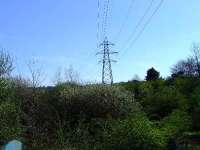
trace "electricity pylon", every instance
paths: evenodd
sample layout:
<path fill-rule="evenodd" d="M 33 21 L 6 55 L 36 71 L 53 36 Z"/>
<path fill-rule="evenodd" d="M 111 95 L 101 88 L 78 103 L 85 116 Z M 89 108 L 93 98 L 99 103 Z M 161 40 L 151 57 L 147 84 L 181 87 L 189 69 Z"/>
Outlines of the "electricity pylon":
<path fill-rule="evenodd" d="M 119 52 L 116 52 L 110 51 L 110 46 L 114 46 L 114 44 L 109 42 L 107 37 L 106 36 L 103 42 L 103 43 L 100 44 L 100 48 L 101 47 L 104 49 L 99 52 L 96 54 L 100 54 L 104 56 L 103 57 L 102 61 L 99 62 L 101 62 L 103 66 L 102 67 L 102 84 L 111 84 L 111 85 L 113 84 L 113 80 L 112 65 L 111 63 L 113 62 L 117 62 L 116 61 L 111 59 L 110 57 L 112 54 L 116 54 Z"/>

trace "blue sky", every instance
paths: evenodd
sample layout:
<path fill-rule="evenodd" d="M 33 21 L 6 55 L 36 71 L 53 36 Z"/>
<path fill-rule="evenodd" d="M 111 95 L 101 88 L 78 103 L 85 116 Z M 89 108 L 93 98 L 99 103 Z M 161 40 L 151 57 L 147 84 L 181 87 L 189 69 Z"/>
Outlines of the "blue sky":
<path fill-rule="evenodd" d="M 101 65 L 97 63 L 100 58 L 94 55 L 99 50 L 96 48 L 97 40 L 97 0 L 11 0 L 0 0 L 0 47 L 9 51 L 14 58 L 16 66 L 15 74 L 21 73 L 28 77 L 27 62 L 36 58 L 43 68 L 46 76 L 45 84 L 50 84 L 53 79 L 58 68 L 68 68 L 71 64 L 79 73 L 82 80 L 89 81 L 101 81 Z M 110 8 L 108 18 L 107 36 L 111 42 L 115 42 L 115 46 L 111 49 L 121 52 L 113 58 L 120 61 L 113 65 L 114 81 L 127 81 L 137 74 L 143 79 L 148 68 L 153 67 L 160 71 L 161 75 L 165 77 L 170 74 L 170 67 L 179 60 L 184 58 L 190 54 L 191 43 L 200 41 L 200 12 L 200 0 L 165 0 L 162 6 L 151 22 L 137 41 L 132 47 L 126 49 L 130 43 L 126 42 L 128 38 L 149 4 L 151 0 L 136 0 L 128 17 L 121 34 L 117 41 L 115 41 L 116 37 L 125 18 L 127 11 L 132 0 L 110 0 Z M 147 20 L 153 10 L 159 2 L 159 0 L 154 0 L 155 2 L 150 13 L 146 18 Z M 104 0 L 100 0 L 102 5 Z"/>

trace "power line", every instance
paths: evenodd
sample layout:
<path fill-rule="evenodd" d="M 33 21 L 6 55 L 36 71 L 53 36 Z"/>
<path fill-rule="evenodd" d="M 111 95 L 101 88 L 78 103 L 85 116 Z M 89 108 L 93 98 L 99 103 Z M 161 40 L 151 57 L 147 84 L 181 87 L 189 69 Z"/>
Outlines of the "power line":
<path fill-rule="evenodd" d="M 87 57 L 85 57 L 83 62 L 85 63 L 81 63 L 79 66 L 79 70 L 83 70 L 88 66 L 85 62 L 89 63 L 88 62 L 88 60 L 91 60 L 91 57 L 95 56 L 96 52 L 96 50 L 93 51 L 89 53 L 88 53 Z"/>
<path fill-rule="evenodd" d="M 104 0 L 103 12 L 102 25 L 102 32 L 104 32 L 100 35 L 103 35 L 104 41 L 99 45 L 103 47 L 103 51 L 102 49 L 98 54 L 104 55 L 103 56 L 101 63 L 102 61 L 102 83 L 105 84 L 113 84 L 113 77 L 112 66 L 112 62 L 116 62 L 116 61 L 111 59 L 111 55 L 114 54 L 118 53 L 116 52 L 110 51 L 110 46 L 111 46 L 115 45 L 113 44 L 108 41 L 107 34 L 108 20 L 109 12 L 109 8 L 111 0 Z M 97 26 L 98 26 L 97 33 L 97 39 L 99 42 L 100 36 L 99 37 L 100 19 L 100 0 L 98 0 L 98 10 L 97 17 L 98 21 Z M 127 15 L 125 18 L 125 20 L 119 32 L 120 35 L 123 30 L 124 26 L 126 25 L 126 21 L 128 18 L 133 6 L 133 4 L 135 1 L 136 0 L 132 0 L 132 2 L 129 7 Z"/>
<path fill-rule="evenodd" d="M 97 48 L 100 42 L 100 36 L 101 38 L 100 31 L 100 0 L 98 0 L 97 7 L 98 7 L 97 14 Z"/>
<path fill-rule="evenodd" d="M 127 23 L 127 21 L 131 12 L 135 2 L 135 0 L 131 0 L 130 5 L 129 3 L 129 7 L 123 22 L 122 23 L 120 27 L 120 29 L 116 36 L 115 40 L 113 41 L 117 42 L 119 40 L 122 33 Z"/>
<path fill-rule="evenodd" d="M 113 82 L 112 66 L 111 64 L 112 62 L 116 62 L 110 58 L 111 55 L 116 53 L 118 52 L 111 52 L 110 50 L 110 46 L 111 46 L 115 45 L 113 44 L 108 41 L 107 34 L 108 17 L 109 9 L 110 0 L 104 0 L 104 6 L 103 19 L 102 28 L 104 39 L 103 43 L 100 44 L 100 47 L 103 47 L 103 50 L 102 50 L 96 54 L 100 54 L 103 55 L 102 62 L 101 60 L 102 64 L 102 84 L 111 84 L 112 86 Z"/>
<path fill-rule="evenodd" d="M 138 29 L 141 25 L 144 20 L 148 14 L 152 7 L 154 2 L 154 0 L 151 0 L 151 1 L 145 11 L 143 15 L 139 21 L 136 25 L 132 33 L 129 37 L 126 43 L 130 42 L 133 37 Z"/>
<path fill-rule="evenodd" d="M 140 37 L 148 25 L 149 25 L 153 18 L 156 14 L 162 5 L 164 1 L 165 0 L 161 0 L 157 7 L 156 7 L 154 11 L 147 21 L 146 22 L 142 28 L 133 40 L 129 47 L 125 50 L 122 56 L 126 53 L 129 49 L 130 48 L 136 43 L 134 42 L 138 42 L 137 41 Z"/>
<path fill-rule="evenodd" d="M 101 0 L 98 0 L 97 3 L 97 32 L 96 36 L 97 40 L 97 48 L 99 47 L 102 34 L 104 26 L 105 18 L 107 12 L 106 8 L 107 8 L 106 4 L 107 6 L 107 0 L 104 0 L 104 3 L 103 14 L 102 16 L 101 9 L 102 11 L 101 4 Z M 87 56 L 84 60 L 84 62 L 88 62 L 88 60 L 90 60 L 92 56 L 95 56 L 96 52 L 97 51 L 94 51 L 90 53 L 89 52 L 88 57 Z M 88 64 L 82 63 L 83 64 L 79 66 L 79 69 L 84 70 L 87 66 L 88 68 Z M 99 28 L 103 27 L 102 28 L 102 29 Z M 93 65 L 94 67 L 94 64 Z"/>
<path fill-rule="evenodd" d="M 107 21 L 109 8 L 109 4 L 110 0 L 104 0 L 103 8 L 101 8 L 101 0 L 98 0 L 97 3 L 97 32 L 96 36 L 97 40 L 97 48 L 98 48 L 100 44 L 99 44 L 102 37 L 103 35 L 104 37 L 107 31 Z M 95 56 L 96 52 L 94 51 L 90 53 L 89 52 L 88 57 L 87 56 L 85 60 L 84 58 L 84 62 L 88 62 L 88 60 L 91 60 L 92 55 L 93 56 Z M 88 68 L 89 64 L 83 63 L 79 66 L 79 70 L 84 70 L 87 66 Z M 101 10 L 103 10 L 102 14 L 101 11 Z M 95 66 L 93 63 L 92 66 Z M 91 66 L 91 63 L 90 64 Z"/>
<path fill-rule="evenodd" d="M 104 37 L 105 31 L 106 30 L 105 27 L 106 18 L 105 20 L 106 16 L 106 8 L 107 0 L 104 0 L 103 14 L 102 25 L 102 33 Z"/>
<path fill-rule="evenodd" d="M 96 36 L 97 40 L 97 45 L 99 45 L 100 41 L 102 37 L 100 36 L 104 36 L 105 37 L 107 33 L 108 16 L 109 12 L 109 8 L 110 0 L 104 0 L 103 9 L 103 13 L 101 13 L 101 0 L 98 0 L 97 3 L 97 10 L 98 8 L 97 13 L 97 32 Z M 87 67 L 88 67 L 88 65 L 83 63 L 83 64 L 79 66 L 79 69 L 83 70 L 84 69 Z M 89 53 L 88 57 L 86 57 L 86 58 L 87 63 L 89 59 L 90 61 L 91 56 L 92 56 L 96 55 L 93 53 Z M 101 26 L 102 28 L 100 32 L 100 30 Z M 100 46 L 96 46 L 98 47 Z"/>
<path fill-rule="evenodd" d="M 108 18 L 109 6 L 110 0 L 104 0 L 104 8 L 103 21 L 102 27 L 103 31 L 103 35 L 105 39 L 107 32 L 107 30 Z"/>

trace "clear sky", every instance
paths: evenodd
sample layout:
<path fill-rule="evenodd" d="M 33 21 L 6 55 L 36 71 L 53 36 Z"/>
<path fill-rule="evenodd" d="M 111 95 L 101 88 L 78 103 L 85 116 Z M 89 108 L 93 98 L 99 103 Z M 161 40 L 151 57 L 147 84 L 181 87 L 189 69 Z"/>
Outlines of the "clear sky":
<path fill-rule="evenodd" d="M 51 83 L 58 68 L 68 67 L 72 65 L 74 69 L 78 71 L 82 79 L 88 81 L 101 81 L 101 65 L 97 63 L 100 58 L 94 55 L 99 50 L 96 48 L 97 42 L 97 1 L 99 0 L 9 0 L 0 0 L 0 47 L 9 51 L 14 57 L 16 69 L 15 73 L 21 73 L 28 76 L 27 62 L 36 58 L 42 66 L 46 75 L 45 84 Z M 184 58 L 190 54 L 190 48 L 192 43 L 196 41 L 200 41 L 200 0 L 165 0 L 162 6 L 151 22 L 137 41 L 133 46 L 127 49 L 128 45 L 127 40 L 134 30 L 136 25 L 144 13 L 151 0 L 135 0 L 131 10 L 128 16 L 126 16 L 132 0 L 110 0 L 110 8 L 108 18 L 108 23 L 107 34 L 110 41 L 116 43 L 112 49 L 121 52 L 113 58 L 120 61 L 113 65 L 114 82 L 121 81 L 127 81 L 137 74 L 144 79 L 147 68 L 154 67 L 160 71 L 161 75 L 165 77 L 170 74 L 170 67 L 179 60 Z M 147 20 L 160 0 L 154 0 L 153 6 L 146 19 Z M 121 25 L 124 24 L 121 34 L 118 36 Z M 100 0 L 102 5 L 104 0 Z M 141 30 L 141 25 L 137 31 Z"/>

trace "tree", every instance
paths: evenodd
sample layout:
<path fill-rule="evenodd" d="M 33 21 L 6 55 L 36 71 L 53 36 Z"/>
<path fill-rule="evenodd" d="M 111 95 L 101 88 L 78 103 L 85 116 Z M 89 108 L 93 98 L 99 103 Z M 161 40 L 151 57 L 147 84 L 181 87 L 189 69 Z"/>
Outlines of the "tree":
<path fill-rule="evenodd" d="M 39 66 L 37 61 L 35 60 L 31 60 L 33 61 L 29 61 L 27 65 L 30 72 L 30 77 L 31 75 L 30 79 L 31 85 L 32 88 L 36 88 L 40 86 L 41 86 L 41 84 L 44 80 L 45 79 L 43 70 L 41 66 Z"/>
<path fill-rule="evenodd" d="M 75 84 L 80 83 L 79 73 L 74 69 L 72 65 L 71 65 L 67 68 L 62 69 L 61 67 L 58 68 L 55 74 L 54 79 L 54 84 L 57 85 L 64 83 L 66 83 Z"/>
<path fill-rule="evenodd" d="M 155 80 L 159 79 L 160 73 L 157 71 L 152 67 L 152 68 L 147 71 L 146 81 L 147 80 L 148 81 Z"/>
<path fill-rule="evenodd" d="M 182 60 L 178 62 L 178 63 L 174 65 L 172 69 L 171 68 L 172 76 L 174 77 L 182 75 L 191 77 L 192 76 L 196 76 L 200 77 L 200 48 L 199 44 L 194 43 L 192 46 L 192 56 L 188 57 L 186 60 Z"/>
<path fill-rule="evenodd" d="M 1 50 L 0 53 L 0 77 L 2 77 L 9 76 L 11 72 L 12 72 L 14 68 L 13 65 L 13 61 L 10 55 L 8 54 L 10 53 L 8 53 L 3 50 Z"/>
<path fill-rule="evenodd" d="M 74 83 L 79 83 L 80 81 L 78 71 L 77 73 L 71 65 L 70 67 L 65 69 L 65 82 Z"/>
<path fill-rule="evenodd" d="M 62 75 L 62 69 L 63 68 L 59 67 L 56 72 L 54 78 L 54 84 L 57 85 L 61 84 L 63 82 Z"/>
<path fill-rule="evenodd" d="M 196 74 L 200 77 L 200 45 L 196 43 L 194 43 L 192 49 L 193 54 L 192 58 L 193 56 L 193 62 L 194 60 Z"/>
<path fill-rule="evenodd" d="M 172 67 L 171 71 L 173 76 L 178 76 L 182 75 L 187 76 L 195 76 L 196 74 L 196 69 L 194 61 L 195 60 L 191 57 L 186 60 L 182 60 L 180 61 Z"/>

